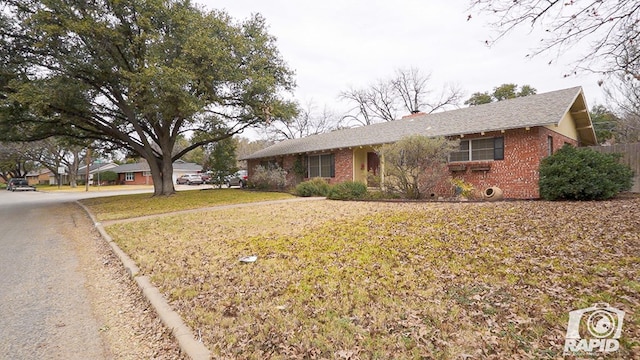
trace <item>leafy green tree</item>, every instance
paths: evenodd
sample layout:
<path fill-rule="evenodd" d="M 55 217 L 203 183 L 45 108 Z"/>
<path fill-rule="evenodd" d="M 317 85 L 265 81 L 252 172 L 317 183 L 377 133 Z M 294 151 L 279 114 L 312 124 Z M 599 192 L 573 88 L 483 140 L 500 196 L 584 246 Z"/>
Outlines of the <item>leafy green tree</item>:
<path fill-rule="evenodd" d="M 95 180 L 95 184 L 98 184 L 98 178 L 100 181 L 100 183 L 106 182 L 109 183 L 115 183 L 118 179 L 118 174 L 112 171 L 108 170 L 104 171 L 102 171 L 98 173 L 95 173 L 93 179 Z"/>
<path fill-rule="evenodd" d="M 218 184 L 220 188 L 224 182 L 226 177 L 238 171 L 236 156 L 236 140 L 233 138 L 226 138 L 212 145 L 211 151 L 205 164 L 205 169 L 211 172 L 212 179 L 213 183 Z"/>
<path fill-rule="evenodd" d="M 494 88 L 492 93 L 486 92 L 476 92 L 463 104 L 472 106 L 490 103 L 496 101 L 500 101 L 513 98 L 527 96 L 536 94 L 537 90 L 529 85 L 522 85 L 518 91 L 518 84 L 506 83 L 508 84 L 503 84 Z"/>
<path fill-rule="evenodd" d="M 189 162 L 199 164 L 204 164 L 205 160 L 205 154 L 203 146 L 194 149 L 183 155 L 181 159 L 186 162 Z M 192 141 L 185 136 L 179 136 L 176 142 L 174 150 L 174 154 L 180 152 L 191 145 Z"/>
<path fill-rule="evenodd" d="M 493 102 L 493 97 L 490 93 L 486 92 L 477 92 L 472 94 L 472 95 L 469 99 L 465 101 L 465 105 L 473 106 L 477 105 L 486 104 Z"/>
<path fill-rule="evenodd" d="M 575 148 L 570 145 L 566 145 L 550 156 L 542 160 L 540 167 L 540 178 L 539 182 L 540 196 L 547 200 L 601 200 L 608 199 L 623 191 L 629 190 L 632 185 L 633 171 L 627 166 L 619 162 L 620 154 L 601 153 L 588 148 Z"/>
<path fill-rule="evenodd" d="M 384 164 L 385 178 L 384 186 L 390 193 L 400 193 L 403 197 L 417 199 L 425 197 L 434 187 L 448 176 L 448 171 L 446 167 L 448 156 L 452 150 L 456 148 L 458 142 L 440 138 L 431 138 L 418 135 L 406 137 L 395 143 L 383 145 L 378 151 Z"/>
<path fill-rule="evenodd" d="M 515 84 L 502 84 L 502 85 L 495 88 L 494 89 L 493 93 L 493 97 L 496 101 L 500 101 L 508 99 L 511 99 L 516 97 L 517 89 L 517 85 Z"/>
<path fill-rule="evenodd" d="M 5 180 L 5 182 L 12 178 L 20 178 L 25 176 L 30 171 L 36 169 L 36 163 L 27 154 L 31 149 L 30 144 L 7 142 L 0 142 L 0 177 Z"/>
<path fill-rule="evenodd" d="M 606 143 L 606 142 L 615 138 L 616 126 L 620 121 L 614 113 L 602 105 L 594 105 L 590 111 L 590 115 L 596 136 L 597 139 L 600 144 Z"/>
<path fill-rule="evenodd" d="M 187 0 L 131 0 L 127 1 L 45 0 L 0 0 L 3 10 L 0 16 L 0 57 L 3 61 L 0 71 L 0 140 L 32 141 L 57 136 L 96 140 L 105 146 L 142 157 L 149 163 L 154 185 L 154 195 L 168 195 L 174 192 L 172 177 L 174 161 L 196 148 L 228 138 L 248 128 L 270 121 L 295 115 L 295 105 L 281 96 L 283 91 L 289 91 L 294 87 L 293 74 L 281 58 L 272 36 L 267 33 L 265 21 L 259 14 L 238 23 L 223 11 L 206 11 Z M 198 139 L 179 151 L 174 151 L 178 137 L 186 133 L 192 133 Z"/>

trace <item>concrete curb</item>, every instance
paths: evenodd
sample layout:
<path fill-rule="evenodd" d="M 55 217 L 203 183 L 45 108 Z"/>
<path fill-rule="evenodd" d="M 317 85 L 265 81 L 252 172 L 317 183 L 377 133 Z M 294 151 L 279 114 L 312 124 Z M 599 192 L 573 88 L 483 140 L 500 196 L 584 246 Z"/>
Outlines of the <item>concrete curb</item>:
<path fill-rule="evenodd" d="M 211 355 L 210 350 L 205 347 L 204 344 L 196 340 L 191 330 L 184 322 L 178 313 L 173 310 L 157 288 L 152 284 L 147 276 L 138 276 L 139 270 L 134 261 L 125 253 L 119 247 L 106 232 L 100 222 L 98 222 L 89 209 L 78 201 L 75 202 L 86 212 L 105 241 L 109 244 L 113 251 L 120 260 L 131 277 L 136 283 L 147 300 L 153 307 L 160 318 L 164 325 L 171 329 L 172 334 L 178 342 L 181 351 L 194 360 L 207 360 L 211 359 Z"/>

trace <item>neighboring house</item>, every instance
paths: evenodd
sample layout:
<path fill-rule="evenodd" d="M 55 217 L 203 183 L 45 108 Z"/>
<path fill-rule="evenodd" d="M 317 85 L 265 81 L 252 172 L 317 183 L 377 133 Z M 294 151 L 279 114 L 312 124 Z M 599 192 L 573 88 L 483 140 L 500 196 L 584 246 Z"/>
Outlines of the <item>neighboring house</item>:
<path fill-rule="evenodd" d="M 334 183 L 350 180 L 366 182 L 368 173 L 380 174 L 384 164 L 375 153 L 378 145 L 395 142 L 406 136 L 418 134 L 433 137 L 442 136 L 460 140 L 460 148 L 450 155 L 449 168 L 451 176 L 465 180 L 481 190 L 494 186 L 501 188 L 506 198 L 538 198 L 539 165 L 541 160 L 565 144 L 584 146 L 597 144 L 584 94 L 580 86 L 567 89 L 512 99 L 450 111 L 430 114 L 419 113 L 394 121 L 335 131 L 299 139 L 286 140 L 243 158 L 248 161 L 249 177 L 257 165 L 275 163 L 288 171 L 290 180 L 295 179 L 294 164 L 302 164 L 305 170 L 304 179 L 320 177 Z"/>
<path fill-rule="evenodd" d="M 29 179 L 29 184 L 32 185 L 32 180 L 33 182 L 37 181 L 37 184 L 46 185 L 57 185 L 60 178 L 62 184 L 69 184 L 70 178 L 68 174 L 63 174 L 58 177 L 57 178 L 51 170 L 45 168 L 40 171 L 36 178 L 33 179 Z"/>
<path fill-rule="evenodd" d="M 49 178 L 49 176 L 51 173 L 48 169 L 45 168 L 31 171 L 24 176 L 27 180 L 29 185 L 31 185 L 48 184 Z"/>
<path fill-rule="evenodd" d="M 30 185 L 37 184 L 58 185 L 58 179 L 51 170 L 45 168 L 37 172 L 30 172 L 27 176 Z M 117 166 L 117 164 L 110 162 L 107 163 L 93 164 L 89 166 L 90 174 L 90 179 L 92 179 L 94 174 L 98 172 L 113 171 L 111 170 Z M 80 166 L 76 175 L 76 181 L 79 183 L 84 183 L 86 176 L 86 165 Z M 70 184 L 70 177 L 68 171 L 67 173 L 60 175 L 61 179 L 61 184 L 66 185 Z"/>
<path fill-rule="evenodd" d="M 97 178 L 96 173 L 102 173 L 108 171 L 113 171 L 118 165 L 112 162 L 108 162 L 106 163 L 94 163 L 89 166 L 89 174 L 90 184 L 97 183 Z M 84 166 L 79 167 L 76 178 L 78 182 L 84 183 L 86 179 L 86 173 L 87 169 L 86 165 L 82 165 Z"/>
<path fill-rule="evenodd" d="M 145 161 L 136 163 L 120 165 L 109 170 L 118 173 L 118 184 L 131 185 L 152 185 L 153 181 L 148 163 Z M 194 163 L 188 163 L 181 160 L 178 160 L 173 163 L 173 170 L 172 179 L 175 184 L 177 178 L 185 174 L 196 174 L 202 172 L 202 166 Z"/>

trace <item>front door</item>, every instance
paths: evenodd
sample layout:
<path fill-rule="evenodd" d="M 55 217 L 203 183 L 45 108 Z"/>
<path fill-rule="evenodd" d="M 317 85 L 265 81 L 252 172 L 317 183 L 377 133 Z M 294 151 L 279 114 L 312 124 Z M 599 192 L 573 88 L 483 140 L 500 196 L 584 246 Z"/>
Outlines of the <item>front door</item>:
<path fill-rule="evenodd" d="M 379 172 L 380 162 L 378 155 L 374 152 L 367 152 L 367 186 L 379 186 L 380 176 Z"/>

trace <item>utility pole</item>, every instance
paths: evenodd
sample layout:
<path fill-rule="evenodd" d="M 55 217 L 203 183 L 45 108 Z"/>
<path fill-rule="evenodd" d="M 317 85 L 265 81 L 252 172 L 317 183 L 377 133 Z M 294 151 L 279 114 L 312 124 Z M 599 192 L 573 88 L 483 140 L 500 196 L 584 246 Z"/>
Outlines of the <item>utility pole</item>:
<path fill-rule="evenodd" d="M 91 148 L 87 148 L 86 160 L 85 183 L 85 191 L 88 192 L 89 190 L 89 178 L 90 172 L 91 152 Z"/>

